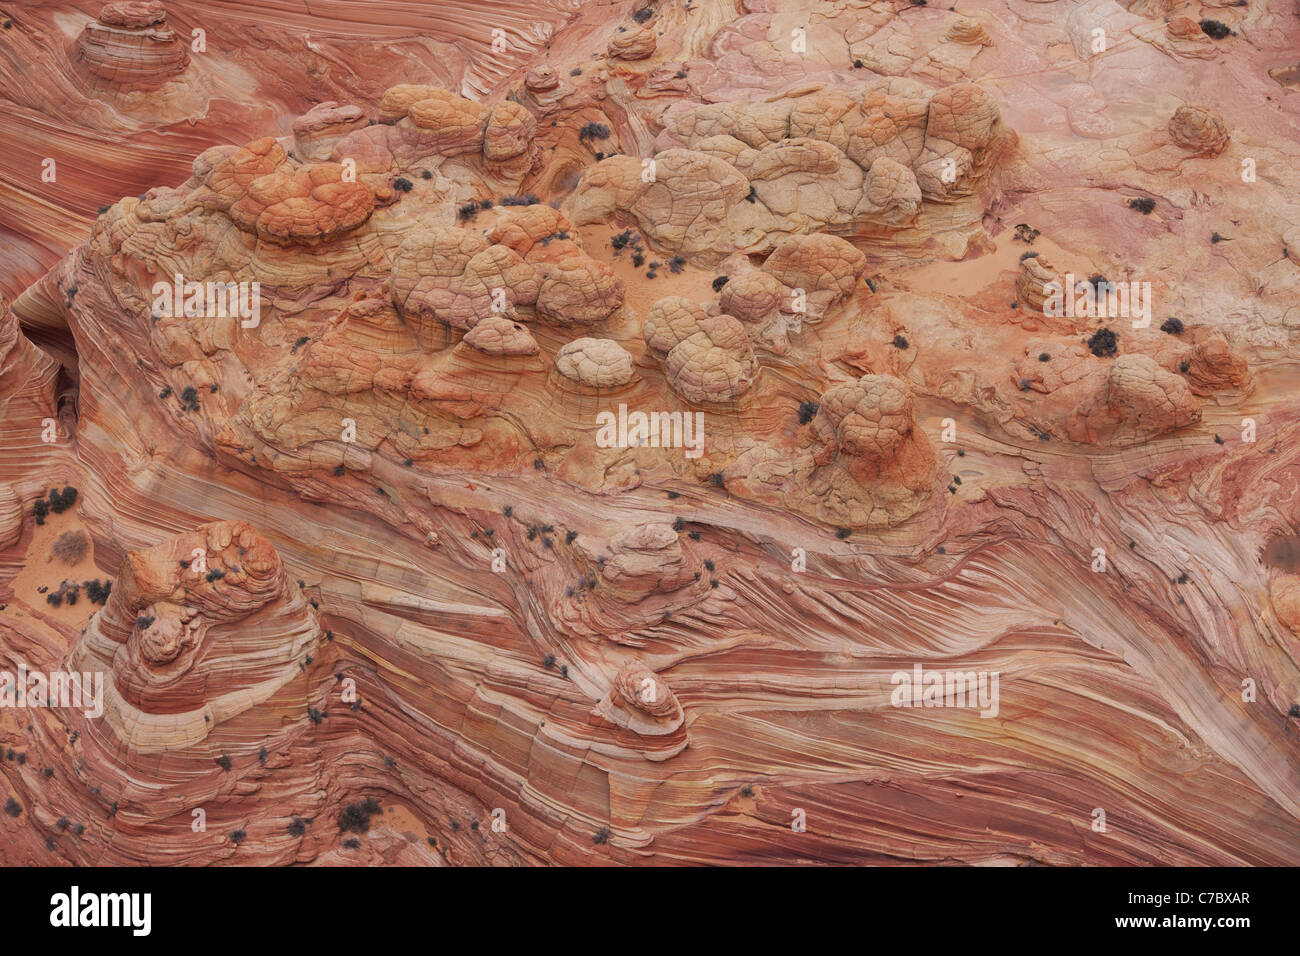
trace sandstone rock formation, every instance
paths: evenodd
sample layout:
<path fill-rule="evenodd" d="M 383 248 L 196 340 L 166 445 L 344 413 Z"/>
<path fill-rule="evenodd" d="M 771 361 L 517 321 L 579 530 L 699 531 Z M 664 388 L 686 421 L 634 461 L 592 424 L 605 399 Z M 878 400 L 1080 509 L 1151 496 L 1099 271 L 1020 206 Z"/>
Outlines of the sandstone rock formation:
<path fill-rule="evenodd" d="M 1177 109 L 1169 123 L 1169 133 L 1175 143 L 1184 149 L 1203 156 L 1213 157 L 1223 152 L 1229 142 L 1229 134 L 1221 116 L 1211 109 L 1200 106 L 1182 106 Z"/>
<path fill-rule="evenodd" d="M 74 669 L 104 675 L 104 707 L 0 708 L 0 769 L 13 809 L 0 816 L 0 861 L 10 865 L 1046 864 L 1290 866 L 1300 861 L 1297 655 L 1300 651 L 1300 406 L 1295 387 L 1300 314 L 1300 127 L 1294 105 L 1294 17 L 1266 5 L 1214 7 L 1226 34 L 1176 4 L 814 3 L 418 4 L 232 4 L 171 0 L 80 11 L 29 3 L 8 11 L 0 89 L 6 215 L 0 221 L 0 671 Z M 912 671 L 1001 674 L 997 706 L 900 706 L 895 691 Z M 1048 308 L 1054 282 L 1071 308 Z"/>
<path fill-rule="evenodd" d="M 76 63 L 97 82 L 117 91 L 126 92 L 155 88 L 185 70 L 189 63 L 188 47 L 167 25 L 166 9 L 162 3 L 151 0 L 122 0 L 104 5 L 97 19 L 86 24 L 76 41 Z"/>

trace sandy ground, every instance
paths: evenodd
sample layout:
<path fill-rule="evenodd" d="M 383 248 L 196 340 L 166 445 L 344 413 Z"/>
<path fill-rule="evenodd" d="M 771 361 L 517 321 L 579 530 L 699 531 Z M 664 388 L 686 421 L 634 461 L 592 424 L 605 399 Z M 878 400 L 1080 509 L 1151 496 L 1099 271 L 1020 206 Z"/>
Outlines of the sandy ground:
<path fill-rule="evenodd" d="M 680 273 L 674 275 L 669 266 L 670 256 L 650 252 L 643 236 L 640 248 L 644 250 L 645 256 L 644 264 L 639 267 L 633 265 L 631 246 L 617 252 L 609 240 L 624 229 L 603 224 L 593 224 L 578 228 L 584 249 L 591 257 L 609 264 L 624 283 L 626 290 L 624 304 L 643 319 L 655 301 L 670 295 L 679 295 L 696 302 L 706 303 L 716 297 L 711 284 L 722 270 L 697 268 L 687 261 Z M 647 278 L 650 262 L 660 262 L 659 267 L 653 270 L 657 277 L 652 280 Z M 630 232 L 635 236 L 640 233 L 633 227 Z"/>
<path fill-rule="evenodd" d="M 66 601 L 57 608 L 47 603 L 47 594 L 58 590 L 64 580 L 80 583 L 98 578 L 102 581 L 109 578 L 94 563 L 93 542 L 75 507 L 61 514 L 50 514 L 43 525 L 36 526 L 28 548 L 23 569 L 12 581 L 13 596 L 9 610 L 14 611 L 20 604 L 37 616 L 80 630 L 99 607 L 90 601 L 83 586 L 75 604 L 69 605 Z M 87 546 L 83 558 L 73 564 L 65 564 L 53 555 L 52 547 L 62 533 L 79 531 L 87 535 Z M 42 587 L 48 588 L 44 594 L 38 590 Z"/>

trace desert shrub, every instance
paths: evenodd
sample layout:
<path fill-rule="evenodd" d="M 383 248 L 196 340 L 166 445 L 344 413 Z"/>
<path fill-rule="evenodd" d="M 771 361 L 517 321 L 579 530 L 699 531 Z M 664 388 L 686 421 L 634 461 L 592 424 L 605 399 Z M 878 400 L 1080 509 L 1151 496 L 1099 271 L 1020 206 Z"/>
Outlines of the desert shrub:
<path fill-rule="evenodd" d="M 52 547 L 52 555 L 65 565 L 76 564 L 84 558 L 88 549 L 89 541 L 85 533 L 80 531 L 68 531 L 61 534 L 56 540 Z"/>
<path fill-rule="evenodd" d="M 56 514 L 62 513 L 74 505 L 78 497 L 78 490 L 70 486 L 65 486 L 62 490 L 52 489 L 49 494 L 49 509 Z"/>
<path fill-rule="evenodd" d="M 98 579 L 95 579 L 82 582 L 88 598 L 92 604 L 101 605 L 105 605 L 111 593 L 112 585 L 112 581 L 102 582 Z"/>
<path fill-rule="evenodd" d="M 1184 330 L 1184 324 L 1178 317 L 1170 317 L 1163 322 L 1160 327 L 1161 331 L 1173 335 L 1181 334 Z"/>
<path fill-rule="evenodd" d="M 1138 198 L 1129 198 L 1126 203 L 1128 207 L 1145 215 L 1151 213 L 1155 207 L 1155 199 L 1148 197 L 1142 197 Z"/>
<path fill-rule="evenodd" d="M 363 800 L 347 804 L 338 817 L 338 822 L 340 831 L 363 834 L 369 831 L 371 817 L 381 812 L 380 806 L 374 798 L 368 797 Z"/>
<path fill-rule="evenodd" d="M 1092 335 L 1087 341 L 1087 345 L 1092 354 L 1098 357 L 1112 357 L 1116 355 L 1118 350 L 1118 336 L 1114 331 L 1108 328 L 1102 328 Z"/>
<path fill-rule="evenodd" d="M 579 130 L 579 140 L 583 142 L 590 142 L 596 139 L 607 139 L 611 134 L 611 130 L 607 125 L 597 122 L 588 122 Z"/>

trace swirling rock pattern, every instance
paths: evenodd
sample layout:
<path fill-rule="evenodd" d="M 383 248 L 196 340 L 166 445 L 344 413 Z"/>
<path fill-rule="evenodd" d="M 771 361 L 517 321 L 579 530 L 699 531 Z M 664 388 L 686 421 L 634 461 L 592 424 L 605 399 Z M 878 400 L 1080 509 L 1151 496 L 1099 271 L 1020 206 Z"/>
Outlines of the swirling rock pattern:
<path fill-rule="evenodd" d="M 1300 164 L 1290 12 L 1261 5 L 1214 8 L 1237 35 L 1216 40 L 1171 4 L 856 3 L 370 3 L 363 24 L 341 4 L 209 5 L 175 0 L 69 14 L 45 3 L 14 7 L 0 64 L 6 210 L 0 228 L 0 665 L 103 674 L 103 708 L 0 708 L 0 770 L 18 813 L 0 814 L 0 860 L 8 865 L 862 863 L 1294 865 L 1299 862 L 1300 408 L 1296 395 Z M 1001 675 L 991 706 L 900 706 L 897 679 L 914 669 Z M 334 822 L 369 797 L 389 810 L 353 839 Z M 1098 25 L 1115 41 L 1103 56 L 1090 49 Z"/>

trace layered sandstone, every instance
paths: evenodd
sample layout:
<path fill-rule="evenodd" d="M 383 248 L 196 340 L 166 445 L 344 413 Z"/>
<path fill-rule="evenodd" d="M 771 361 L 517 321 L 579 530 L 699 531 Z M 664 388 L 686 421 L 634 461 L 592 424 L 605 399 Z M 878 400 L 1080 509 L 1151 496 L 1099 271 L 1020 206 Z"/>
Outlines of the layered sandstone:
<path fill-rule="evenodd" d="M 1215 10 L 1238 35 L 1215 39 L 1168 4 L 813 5 L 809 3 L 370 5 L 366 19 L 272 2 L 265 16 L 177 1 L 115 4 L 74 20 L 42 5 L 16 10 L 0 75 L 10 191 L 0 306 L 0 664 L 103 674 L 103 708 L 0 708 L 0 768 L 15 809 L 0 817 L 3 863 L 426 865 L 645 863 L 1296 864 L 1296 655 L 1300 648 L 1300 407 L 1295 399 L 1300 169 L 1285 13 L 1258 6 Z M 897 676 L 913 669 L 1001 674 L 997 710 L 897 705 Z M 1085 295 L 1122 283 L 1126 312 L 1088 311 Z M 194 22 L 208 30 L 203 54 L 184 38 Z M 1095 25 L 1116 42 L 1093 54 Z"/>

